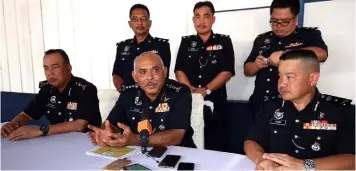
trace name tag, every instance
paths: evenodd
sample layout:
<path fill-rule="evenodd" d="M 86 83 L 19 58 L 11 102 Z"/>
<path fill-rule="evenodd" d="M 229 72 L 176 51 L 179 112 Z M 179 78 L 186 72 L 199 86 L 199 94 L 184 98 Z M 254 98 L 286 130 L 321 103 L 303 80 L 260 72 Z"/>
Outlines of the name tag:
<path fill-rule="evenodd" d="M 273 118 L 270 120 L 270 124 L 281 125 L 281 126 L 285 126 L 287 122 L 286 120 L 278 120 Z"/>
<path fill-rule="evenodd" d="M 138 108 L 135 108 L 131 107 L 130 111 L 138 113 L 143 113 L 143 110 Z"/>

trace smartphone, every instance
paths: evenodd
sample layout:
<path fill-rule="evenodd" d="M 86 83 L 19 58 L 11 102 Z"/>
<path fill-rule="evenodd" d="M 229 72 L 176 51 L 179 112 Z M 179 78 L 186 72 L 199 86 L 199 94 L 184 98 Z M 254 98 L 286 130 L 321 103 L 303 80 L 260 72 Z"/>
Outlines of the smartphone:
<path fill-rule="evenodd" d="M 163 160 L 159 163 L 158 167 L 165 168 L 174 168 L 180 159 L 182 157 L 178 155 L 166 155 Z"/>
<path fill-rule="evenodd" d="M 118 159 L 116 160 L 111 163 L 107 165 L 102 169 L 103 171 L 112 170 L 119 170 L 123 168 L 124 167 L 128 166 L 131 162 L 130 160 Z"/>
<path fill-rule="evenodd" d="M 140 164 L 136 163 L 137 164 L 133 164 L 125 167 L 122 169 L 128 171 L 133 170 L 145 170 L 149 171 L 152 170 Z"/>
<path fill-rule="evenodd" d="M 167 147 L 155 147 L 149 152 L 148 153 L 149 155 L 155 158 L 159 158 L 164 154 L 167 149 Z"/>
<path fill-rule="evenodd" d="M 177 170 L 194 170 L 194 168 L 195 164 L 193 163 L 182 162 L 180 163 L 179 164 Z"/>

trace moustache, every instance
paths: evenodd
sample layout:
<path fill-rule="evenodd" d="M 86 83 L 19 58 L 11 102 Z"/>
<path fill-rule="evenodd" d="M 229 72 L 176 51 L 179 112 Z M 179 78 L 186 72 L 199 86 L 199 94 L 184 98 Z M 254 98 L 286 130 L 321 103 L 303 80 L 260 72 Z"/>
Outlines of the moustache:
<path fill-rule="evenodd" d="M 159 84 L 157 82 L 153 81 L 149 81 L 145 83 L 145 87 L 152 86 L 156 86 Z"/>

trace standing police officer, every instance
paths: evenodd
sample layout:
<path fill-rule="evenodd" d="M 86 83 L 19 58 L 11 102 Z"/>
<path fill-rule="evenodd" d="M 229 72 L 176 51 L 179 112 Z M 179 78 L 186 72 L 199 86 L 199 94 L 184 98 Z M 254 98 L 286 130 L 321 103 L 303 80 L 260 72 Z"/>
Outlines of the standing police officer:
<path fill-rule="evenodd" d="M 282 98 L 274 97 L 269 98 L 264 107 L 263 114 L 257 121 L 255 125 L 250 132 L 244 146 L 245 153 L 257 165 L 256 169 L 277 170 L 355 170 L 355 108 L 350 105 L 351 100 L 336 97 L 319 93 L 316 87 L 320 74 L 320 69 L 319 62 L 316 55 L 313 51 L 300 49 L 285 52 L 280 58 L 279 70 L 280 76 L 278 83 L 278 89 Z"/>
<path fill-rule="evenodd" d="M 152 127 L 152 133 L 149 138 L 149 146 L 162 146 L 179 145 L 189 147 L 195 147 L 192 137 L 193 131 L 190 125 L 192 102 L 191 92 L 187 86 L 171 79 L 166 79 L 167 69 L 158 55 L 151 52 L 144 52 L 134 60 L 135 69 L 132 74 L 137 84 L 124 87 L 120 96 L 114 107 L 110 113 L 105 124 L 101 129 L 93 126 L 88 127 L 94 131 L 89 134 L 94 144 L 119 147 L 130 145 L 140 145 L 140 132 L 138 132 L 138 123 L 143 120 L 147 119 Z M 119 128 L 123 130 L 122 134 L 113 133 Z"/>
<path fill-rule="evenodd" d="M 116 57 L 112 73 L 113 77 L 113 82 L 117 90 L 120 92 L 123 84 L 133 84 L 135 83 L 130 73 L 133 71 L 133 63 L 134 59 L 142 53 L 148 51 L 159 54 L 168 70 L 169 72 L 171 56 L 170 50 L 170 46 L 167 39 L 153 37 L 149 34 L 149 30 L 151 26 L 152 22 L 150 19 L 150 13 L 148 9 L 145 5 L 140 4 L 136 4 L 131 7 L 130 12 L 130 21 L 128 21 L 129 26 L 133 31 L 135 35 L 133 39 L 128 39 L 117 43 L 117 48 Z"/>
<path fill-rule="evenodd" d="M 327 48 L 321 36 L 321 32 L 315 28 L 298 28 L 297 25 L 300 5 L 299 4 L 299 0 L 274 0 L 271 5 L 270 10 L 271 17 L 270 20 L 272 31 L 267 32 L 260 35 L 255 39 L 252 51 L 244 63 L 244 72 L 246 76 L 252 76 L 256 75 L 255 86 L 254 91 L 249 100 L 249 106 L 255 117 L 260 113 L 261 105 L 269 96 L 274 96 L 278 94 L 277 89 L 278 71 L 279 59 L 283 51 L 291 49 L 307 49 L 315 52 L 319 61 L 322 62 L 326 60 L 327 56 Z"/>
<path fill-rule="evenodd" d="M 227 35 L 213 33 L 211 29 L 215 19 L 214 13 L 215 13 L 214 7 L 212 3 L 208 1 L 196 3 L 193 10 L 194 14 L 193 20 L 197 35 L 183 36 L 178 53 L 175 69 L 176 77 L 178 81 L 189 86 L 192 92 L 202 94 L 205 98 L 205 100 L 213 103 L 213 111 L 207 107 L 204 108 L 205 132 L 205 147 L 208 149 L 223 151 L 227 151 L 227 125 L 226 116 L 227 101 L 226 82 L 235 74 L 234 67 L 234 52 L 231 40 Z"/>
<path fill-rule="evenodd" d="M 81 78 L 73 76 L 71 73 L 72 68 L 67 53 L 61 49 L 52 49 L 47 51 L 46 51 L 43 60 L 44 69 L 47 81 L 43 81 L 39 83 L 40 90 L 39 92 L 26 108 L 10 122 L 4 125 L 1 129 L 1 135 L 8 137 L 9 140 L 17 140 L 36 137 L 69 132 L 80 132 L 85 131 L 87 124 L 101 125 L 101 117 L 99 109 L 99 102 L 95 85 Z M 44 125 L 40 127 L 33 127 L 25 126 L 28 122 L 34 119 L 40 119 L 44 114 L 50 122 L 50 125 Z"/>

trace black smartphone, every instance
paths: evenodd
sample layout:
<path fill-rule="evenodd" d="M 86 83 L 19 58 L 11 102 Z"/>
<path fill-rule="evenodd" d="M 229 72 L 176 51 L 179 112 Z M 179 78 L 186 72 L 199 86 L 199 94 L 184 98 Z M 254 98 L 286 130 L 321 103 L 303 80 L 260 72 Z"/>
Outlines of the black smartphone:
<path fill-rule="evenodd" d="M 158 167 L 165 168 L 174 168 L 180 159 L 182 157 L 178 155 L 166 155 L 163 160 L 159 163 Z"/>
<path fill-rule="evenodd" d="M 178 164 L 178 166 L 177 170 L 194 170 L 194 168 L 195 164 L 193 163 L 182 162 Z"/>
<path fill-rule="evenodd" d="M 140 164 L 136 163 L 137 164 L 133 164 L 125 167 L 122 169 L 126 171 L 135 170 L 142 170 L 147 171 L 145 170 L 149 171 L 152 170 Z"/>
<path fill-rule="evenodd" d="M 155 158 L 159 158 L 164 154 L 167 149 L 167 147 L 155 147 L 149 152 L 148 153 L 149 155 Z"/>

